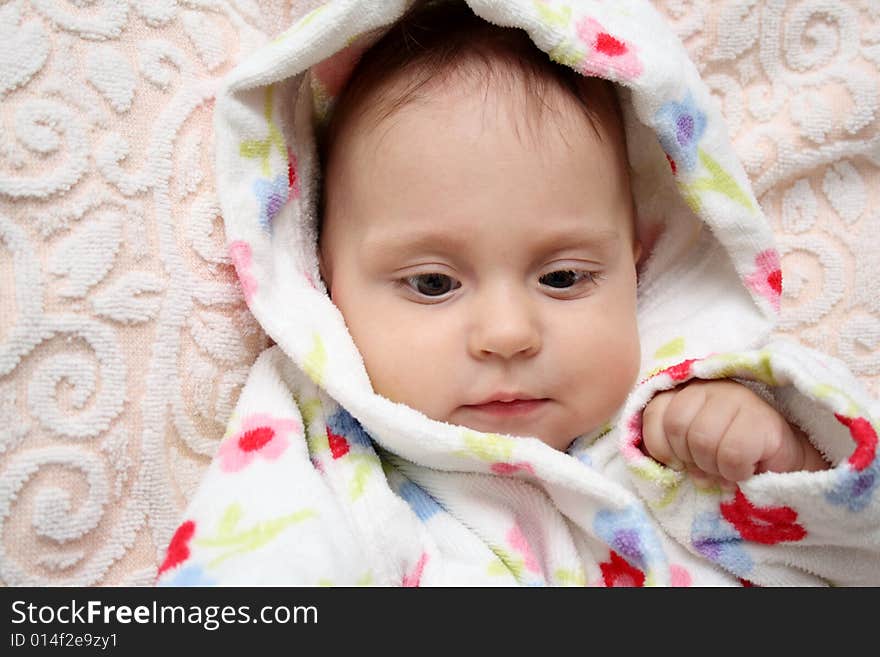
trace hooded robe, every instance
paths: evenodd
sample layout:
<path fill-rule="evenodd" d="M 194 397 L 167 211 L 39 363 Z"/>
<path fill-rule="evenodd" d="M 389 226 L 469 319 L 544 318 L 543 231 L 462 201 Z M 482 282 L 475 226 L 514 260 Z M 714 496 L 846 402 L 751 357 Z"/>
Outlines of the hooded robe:
<path fill-rule="evenodd" d="M 877 453 L 880 406 L 840 361 L 789 341 L 770 339 L 781 303 L 782 277 L 773 235 L 731 145 L 719 109 L 679 40 L 647 0 L 466 0 L 474 14 L 497 25 L 524 29 L 534 44 L 558 64 L 615 82 L 624 119 L 639 235 L 657 235 L 639 278 L 637 311 L 642 355 L 638 381 L 613 419 L 560 452 L 534 438 L 485 433 L 435 420 L 374 393 L 360 354 L 318 274 L 317 213 L 321 174 L 314 139 L 362 52 L 405 12 L 412 0 L 329 0 L 230 72 L 215 104 L 216 180 L 229 248 L 249 309 L 275 343 L 256 360 L 219 446 L 169 545 L 157 579 L 161 585 L 743 585 L 880 585 L 880 460 Z M 732 378 L 749 385 L 804 431 L 833 467 L 821 472 L 762 473 L 745 480 L 733 491 L 699 487 L 689 476 L 656 462 L 639 449 L 643 409 L 653 395 L 693 379 Z"/>

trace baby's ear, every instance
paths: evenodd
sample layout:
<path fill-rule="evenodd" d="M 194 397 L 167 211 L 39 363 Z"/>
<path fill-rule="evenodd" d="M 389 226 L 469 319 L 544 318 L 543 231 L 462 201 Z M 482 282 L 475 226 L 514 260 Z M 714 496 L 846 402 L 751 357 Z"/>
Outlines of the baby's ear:
<path fill-rule="evenodd" d="M 635 240 L 633 244 L 633 259 L 637 282 L 640 280 L 643 267 L 643 263 L 646 258 L 646 251 L 643 247 L 641 241 Z"/>
<path fill-rule="evenodd" d="M 638 274 L 642 271 L 646 262 L 652 253 L 655 244 L 663 228 L 662 222 L 657 220 L 646 220 L 640 217 L 636 224 L 637 228 L 637 234 L 634 243 L 633 252 Z"/>
<path fill-rule="evenodd" d="M 328 297 L 330 294 L 330 278 L 327 272 L 327 268 L 325 265 L 323 254 L 319 246 L 317 254 L 319 274 L 322 281 L 323 281 L 328 293 Z"/>

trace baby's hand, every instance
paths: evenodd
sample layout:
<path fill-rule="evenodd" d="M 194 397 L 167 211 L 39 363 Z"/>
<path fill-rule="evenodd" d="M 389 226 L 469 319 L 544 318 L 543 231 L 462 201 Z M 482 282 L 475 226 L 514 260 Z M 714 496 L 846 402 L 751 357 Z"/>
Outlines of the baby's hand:
<path fill-rule="evenodd" d="M 760 471 L 783 472 L 825 469 L 829 466 L 800 429 L 790 426 L 782 415 L 745 385 L 730 380 L 694 381 L 682 387 L 660 393 L 649 402 L 643 414 L 643 432 L 644 448 L 650 456 L 674 469 L 687 469 L 699 484 L 719 483 L 726 489 Z"/>

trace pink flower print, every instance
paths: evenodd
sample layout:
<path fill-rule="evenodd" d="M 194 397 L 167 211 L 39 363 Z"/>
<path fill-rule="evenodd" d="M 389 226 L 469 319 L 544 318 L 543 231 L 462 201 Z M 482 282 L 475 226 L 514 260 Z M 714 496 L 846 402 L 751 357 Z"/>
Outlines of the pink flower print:
<path fill-rule="evenodd" d="M 244 420 L 239 431 L 221 444 L 218 453 L 221 470 L 228 473 L 238 471 L 246 467 L 258 456 L 270 460 L 278 458 L 289 446 L 288 433 L 301 430 L 299 423 L 291 419 L 276 419 L 266 414 L 255 414 Z"/>
<path fill-rule="evenodd" d="M 775 249 L 767 249 L 757 255 L 755 259 L 755 271 L 745 278 L 745 282 L 752 291 L 768 299 L 776 312 L 780 310 L 782 287 L 782 275 L 779 254 Z"/>
<path fill-rule="evenodd" d="M 298 198 L 300 193 L 297 164 L 297 160 L 291 149 L 288 146 L 288 188 L 289 192 L 288 196 L 288 200 Z"/>
<path fill-rule="evenodd" d="M 404 575 L 402 582 L 402 587 L 419 587 L 425 566 L 429 558 L 428 553 L 422 553 L 421 557 L 412 572 Z"/>
<path fill-rule="evenodd" d="M 692 583 L 692 578 L 689 572 L 682 566 L 673 564 L 669 566 L 670 576 L 670 583 L 672 587 L 690 587 Z"/>
<path fill-rule="evenodd" d="M 590 50 L 581 64 L 581 73 L 602 77 L 608 76 L 618 79 L 634 79 L 641 74 L 643 67 L 636 54 L 636 47 L 606 32 L 602 25 L 590 17 L 586 17 L 577 24 L 577 31 L 580 38 Z"/>
<path fill-rule="evenodd" d="M 230 243 L 228 248 L 229 256 L 234 266 L 242 288 L 246 303 L 250 304 L 252 298 L 257 289 L 257 283 L 251 272 L 252 252 L 250 245 L 246 242 L 238 240 Z"/>
<path fill-rule="evenodd" d="M 522 532 L 519 526 L 515 524 L 508 533 L 506 539 L 509 545 L 515 550 L 523 556 L 525 568 L 534 573 L 541 574 L 541 569 L 535 557 L 525 536 Z"/>
<path fill-rule="evenodd" d="M 534 475 L 533 467 L 527 462 L 508 463 L 500 462 L 496 462 L 491 465 L 490 469 L 493 473 L 501 475 L 511 475 L 519 471 L 527 472 Z"/>
<path fill-rule="evenodd" d="M 643 419 L 642 415 L 643 411 L 639 411 L 633 415 L 627 423 L 626 428 L 626 440 L 622 447 L 622 452 L 625 457 L 631 461 L 640 459 L 645 456 L 639 448 L 643 440 Z"/>

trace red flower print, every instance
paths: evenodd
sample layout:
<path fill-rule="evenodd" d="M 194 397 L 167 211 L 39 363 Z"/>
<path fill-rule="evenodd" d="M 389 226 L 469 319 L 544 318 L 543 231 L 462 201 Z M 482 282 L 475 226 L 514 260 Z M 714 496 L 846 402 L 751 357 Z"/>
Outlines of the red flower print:
<path fill-rule="evenodd" d="M 592 17 L 586 17 L 577 24 L 577 32 L 580 39 L 587 47 L 588 51 L 580 67 L 583 74 L 603 77 L 610 76 L 619 79 L 635 79 L 642 73 L 643 67 L 636 54 L 636 48 L 632 45 L 606 31 L 602 25 Z"/>
<path fill-rule="evenodd" d="M 626 45 L 608 33 L 603 32 L 596 35 L 596 42 L 595 46 L 597 51 L 612 57 L 620 56 L 628 52 Z"/>
<path fill-rule="evenodd" d="M 291 149 L 288 146 L 288 186 L 289 194 L 288 199 L 295 199 L 299 197 L 299 190 L 297 168 L 297 161 Z"/>
<path fill-rule="evenodd" d="M 288 435 L 292 432 L 301 430 L 299 423 L 292 419 L 278 419 L 265 414 L 255 414 L 246 418 L 241 424 L 239 431 L 221 443 L 217 453 L 221 470 L 225 472 L 236 472 L 246 467 L 257 457 L 269 460 L 277 459 L 287 448 L 289 444 Z"/>
<path fill-rule="evenodd" d="M 238 443 L 241 450 L 247 452 L 258 450 L 273 438 L 275 434 L 271 428 L 267 427 L 259 427 L 241 434 Z"/>
<path fill-rule="evenodd" d="M 622 446 L 622 454 L 630 461 L 639 460 L 645 457 L 639 447 L 643 440 L 643 415 L 644 409 L 632 415 L 626 425 L 626 438 Z"/>
<path fill-rule="evenodd" d="M 643 412 L 638 412 L 632 416 L 627 424 L 627 435 L 629 444 L 636 446 L 640 444 L 643 438 Z"/>
<path fill-rule="evenodd" d="M 158 570 L 158 576 L 167 570 L 175 567 L 187 559 L 190 555 L 188 544 L 195 532 L 195 523 L 191 519 L 181 524 L 175 532 L 168 546 L 165 559 Z"/>
<path fill-rule="evenodd" d="M 861 417 L 849 418 L 835 413 L 835 417 L 849 429 L 851 435 L 857 446 L 848 461 L 856 471 L 862 471 L 874 460 L 878 441 L 877 434 L 870 422 Z"/>
<path fill-rule="evenodd" d="M 328 425 L 327 429 L 328 439 L 331 452 L 334 459 L 338 459 L 347 454 L 350 448 L 349 444 L 344 437 L 333 432 Z"/>
<path fill-rule="evenodd" d="M 767 298 L 776 312 L 780 311 L 781 294 L 783 289 L 779 253 L 774 249 L 766 249 L 755 257 L 755 271 L 743 280 L 754 293 Z"/>
<path fill-rule="evenodd" d="M 677 364 L 664 369 L 658 372 L 655 376 L 666 374 L 670 375 L 673 381 L 684 381 L 692 377 L 691 367 L 693 363 L 698 361 L 698 359 L 687 359 Z"/>
<path fill-rule="evenodd" d="M 643 572 L 632 566 L 617 553 L 613 550 L 610 550 L 610 562 L 599 563 L 605 585 L 607 587 L 644 587 L 645 576 Z"/>
<path fill-rule="evenodd" d="M 774 507 L 756 507 L 748 500 L 739 488 L 737 488 L 734 501 L 720 504 L 722 516 L 737 529 L 742 538 L 753 542 L 771 545 L 782 542 L 792 542 L 802 540 L 807 534 L 806 530 L 800 525 L 796 523 L 798 513 L 793 509 L 786 506 Z"/>

